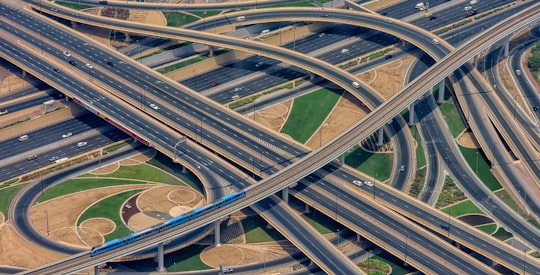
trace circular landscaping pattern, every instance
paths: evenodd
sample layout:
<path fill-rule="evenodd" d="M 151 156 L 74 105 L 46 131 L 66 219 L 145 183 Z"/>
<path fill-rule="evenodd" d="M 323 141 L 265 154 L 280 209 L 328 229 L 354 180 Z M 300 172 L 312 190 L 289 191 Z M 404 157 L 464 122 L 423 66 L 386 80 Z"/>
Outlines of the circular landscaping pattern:
<path fill-rule="evenodd" d="M 100 245 L 104 243 L 105 241 L 103 234 L 91 228 L 84 228 L 78 227 L 77 230 L 77 234 L 78 234 L 81 241 L 89 247 L 92 247 Z"/>
<path fill-rule="evenodd" d="M 186 187 L 178 187 L 180 188 L 170 191 L 167 195 L 168 200 L 172 202 L 172 203 L 181 204 L 187 204 L 192 202 L 197 199 L 197 195 L 194 190 L 191 189 Z"/>
<path fill-rule="evenodd" d="M 215 267 L 219 267 L 219 265 L 226 266 L 230 266 L 239 265 L 243 263 L 244 257 L 242 250 L 234 246 L 228 245 L 222 245 L 215 247 L 210 247 L 202 251 L 200 255 L 202 261 L 207 265 Z"/>
<path fill-rule="evenodd" d="M 458 219 L 472 226 L 477 226 L 487 224 L 494 223 L 494 222 L 491 218 L 484 215 L 475 214 L 471 214 L 469 215 L 465 215 L 458 217 Z"/>
<path fill-rule="evenodd" d="M 117 162 L 115 162 L 108 165 L 104 166 L 101 167 L 92 171 L 91 170 L 91 174 L 98 175 L 104 175 L 109 174 L 114 172 L 120 168 L 120 164 Z"/>
<path fill-rule="evenodd" d="M 92 232 L 94 232 L 102 235 L 106 235 L 111 233 L 115 230 L 116 226 L 114 222 L 112 220 L 105 218 L 92 218 L 84 221 L 79 225 L 81 233 L 82 232 L 84 232 L 88 234 L 92 234 Z M 88 230 L 91 232 L 86 232 Z"/>
<path fill-rule="evenodd" d="M 191 207 L 180 205 L 181 206 L 176 206 L 170 209 L 169 211 L 169 215 L 172 217 L 174 217 L 182 215 L 187 213 L 191 211 L 192 209 Z"/>

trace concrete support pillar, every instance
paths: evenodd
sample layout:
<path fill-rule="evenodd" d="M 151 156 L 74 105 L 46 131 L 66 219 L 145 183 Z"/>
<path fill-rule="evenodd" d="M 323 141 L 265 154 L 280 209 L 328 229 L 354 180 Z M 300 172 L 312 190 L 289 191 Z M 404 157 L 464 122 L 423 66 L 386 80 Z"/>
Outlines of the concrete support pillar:
<path fill-rule="evenodd" d="M 288 203 L 288 198 L 289 190 L 287 186 L 286 188 L 282 189 L 282 199 L 284 202 Z"/>
<path fill-rule="evenodd" d="M 126 43 L 130 43 L 132 41 L 129 33 L 125 32 L 127 33 L 124 33 L 125 37 L 125 41 Z"/>
<path fill-rule="evenodd" d="M 77 22 L 75 21 L 70 21 L 71 23 L 71 25 L 73 29 L 77 29 Z"/>
<path fill-rule="evenodd" d="M 184 175 L 187 171 L 186 167 L 184 166 L 182 166 L 182 172 Z"/>
<path fill-rule="evenodd" d="M 99 267 L 100 266 L 94 266 L 94 275 L 99 275 L 100 274 Z"/>
<path fill-rule="evenodd" d="M 220 246 L 221 245 L 220 238 L 220 224 L 221 222 L 219 220 L 215 222 L 214 227 L 214 241 L 216 246 Z"/>
<path fill-rule="evenodd" d="M 338 159 L 341 164 L 344 164 L 345 162 L 345 154 L 343 154 L 339 156 L 339 159 Z"/>
<path fill-rule="evenodd" d="M 303 212 L 307 213 L 310 213 L 311 211 L 309 205 L 306 204 L 305 207 L 305 211 Z"/>
<path fill-rule="evenodd" d="M 25 70 L 22 70 L 22 78 L 25 78 L 27 73 Z"/>
<path fill-rule="evenodd" d="M 214 47 L 212 46 L 208 46 L 209 48 L 209 57 L 213 57 L 214 55 Z"/>
<path fill-rule="evenodd" d="M 478 59 L 479 59 L 477 54 L 476 56 L 475 54 L 474 59 L 474 67 L 478 67 Z"/>
<path fill-rule="evenodd" d="M 409 105 L 409 120 L 408 124 L 411 125 L 415 124 L 414 123 L 415 111 L 414 112 L 415 102 L 414 102 Z"/>
<path fill-rule="evenodd" d="M 437 102 L 440 104 L 444 102 L 445 86 L 445 79 L 443 79 L 439 84 L 439 94 Z"/>
<path fill-rule="evenodd" d="M 309 78 L 311 80 L 313 80 L 315 78 L 315 74 L 311 72 L 310 71 Z"/>
<path fill-rule="evenodd" d="M 163 247 L 163 243 L 159 243 L 161 244 L 158 244 L 158 248 L 157 259 L 158 264 L 157 271 L 161 271 L 159 272 L 165 271 L 164 262 L 164 256 Z"/>
<path fill-rule="evenodd" d="M 356 234 L 356 242 L 359 243 L 362 241 L 361 235 L 360 234 Z"/>
<path fill-rule="evenodd" d="M 382 128 L 379 128 L 378 132 L 377 136 L 378 134 L 378 140 L 376 145 L 378 146 L 382 146 L 383 145 L 384 137 L 384 128 L 380 127 Z"/>
<path fill-rule="evenodd" d="M 510 37 L 509 37 L 504 40 L 504 46 L 503 44 L 504 50 L 504 57 L 508 57 L 509 53 L 509 45 Z"/>

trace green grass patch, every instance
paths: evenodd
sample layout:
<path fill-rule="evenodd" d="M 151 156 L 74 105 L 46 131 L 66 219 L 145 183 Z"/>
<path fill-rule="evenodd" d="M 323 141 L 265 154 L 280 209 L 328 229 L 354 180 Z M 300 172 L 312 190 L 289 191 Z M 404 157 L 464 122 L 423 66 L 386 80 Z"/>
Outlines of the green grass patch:
<path fill-rule="evenodd" d="M 179 272 L 186 271 L 205 270 L 214 268 L 203 263 L 200 257 L 201 252 L 209 246 L 194 244 L 182 249 L 165 255 L 164 260 L 164 265 L 168 272 Z M 156 269 L 156 262 L 152 259 L 145 259 L 143 260 L 122 262 L 123 265 L 138 272 L 143 272 L 147 273 L 151 272 L 155 273 Z"/>
<path fill-rule="evenodd" d="M 282 133 L 287 134 L 297 141 L 304 143 L 308 140 L 319 126 L 324 121 L 339 99 L 342 93 L 343 92 L 327 89 L 321 89 L 314 92 L 299 97 L 294 100 L 291 112 L 286 122 L 281 131 Z"/>
<path fill-rule="evenodd" d="M 182 68 L 192 64 L 197 63 L 206 59 L 208 59 L 209 58 L 205 55 L 200 55 L 195 57 L 194 57 L 184 61 L 180 62 L 174 64 L 157 70 L 159 73 L 163 74 Z"/>
<path fill-rule="evenodd" d="M 459 111 L 457 110 L 453 100 L 449 100 L 438 106 L 453 136 L 456 137 L 466 128 L 464 123 L 462 121 Z"/>
<path fill-rule="evenodd" d="M 460 190 L 453 180 L 449 177 L 445 177 L 443 188 L 435 206 L 438 208 L 446 207 L 447 206 L 466 199 L 466 197 L 464 193 Z"/>
<path fill-rule="evenodd" d="M 133 184 L 145 184 L 145 182 L 128 180 L 113 179 L 93 178 L 73 178 L 75 179 L 70 179 L 63 182 L 45 190 L 37 199 L 36 202 L 40 203 L 51 199 L 70 194 L 87 190 L 104 187 L 113 186 Z"/>
<path fill-rule="evenodd" d="M 22 123 L 26 121 L 30 120 L 30 118 L 28 118 L 14 122 L 1 126 L 0 125 L 0 129 L 8 128 L 8 127 Z"/>
<path fill-rule="evenodd" d="M 140 165 L 128 166 L 122 166 L 116 171 L 112 173 L 103 176 L 107 177 L 126 179 L 131 179 L 147 181 L 178 185 L 184 185 L 181 181 L 167 173 L 151 165 L 145 164 L 138 164 Z"/>
<path fill-rule="evenodd" d="M 302 214 L 302 217 L 316 229 L 319 233 L 324 234 L 335 232 L 340 228 L 340 224 L 335 221 L 334 219 L 330 218 L 324 214 L 312 208 L 311 207 L 311 212 Z M 339 216 L 339 210 L 338 213 Z"/>
<path fill-rule="evenodd" d="M 228 106 L 230 109 L 234 109 L 251 103 L 253 102 L 262 95 L 270 94 L 271 93 L 284 89 L 292 89 L 293 87 L 292 83 L 286 83 L 288 84 L 281 85 L 264 91 L 264 92 L 257 94 L 252 95 L 248 97 L 242 98 L 229 104 Z M 305 81 L 301 79 L 301 80 L 297 81 L 296 85 L 299 85 L 298 82 Z"/>
<path fill-rule="evenodd" d="M 389 265 L 379 257 L 374 256 L 358 264 L 358 265 L 366 274 L 371 275 L 384 275 L 389 273 L 391 269 Z"/>
<path fill-rule="evenodd" d="M 540 223 L 534 218 L 530 218 L 526 220 L 528 221 L 528 222 L 532 224 L 532 225 L 538 229 L 540 229 Z"/>
<path fill-rule="evenodd" d="M 493 223 L 492 224 L 488 224 L 477 226 L 475 227 L 478 229 L 488 234 L 492 234 L 495 233 L 498 227 L 497 228 L 497 224 Z"/>
<path fill-rule="evenodd" d="M 13 178 L 9 180 L 5 181 L 1 184 L 0 183 L 0 188 L 6 187 L 11 185 L 11 184 L 15 183 L 19 181 L 19 178 L 17 177 L 15 178 Z"/>
<path fill-rule="evenodd" d="M 0 212 L 4 214 L 5 219 L 7 220 L 8 216 L 8 209 L 11 202 L 13 198 L 26 184 L 22 184 L 13 186 L 7 187 L 5 187 L 0 189 Z"/>
<path fill-rule="evenodd" d="M 413 272 L 417 270 L 409 265 L 404 266 L 403 261 L 404 260 L 400 259 L 393 255 L 385 251 L 381 251 L 380 253 L 371 257 L 371 259 L 375 259 L 383 262 L 390 266 L 392 273 L 391 271 L 390 275 L 397 275 L 408 274 Z"/>
<path fill-rule="evenodd" d="M 380 153 L 374 153 L 365 151 L 358 146 L 350 153 L 346 154 L 345 160 L 345 164 L 363 172 L 368 175 L 380 181 L 385 181 L 389 179 L 392 167 L 393 154 Z"/>
<path fill-rule="evenodd" d="M 262 218 L 259 216 L 250 216 L 242 220 L 242 225 L 244 229 L 246 241 L 248 243 L 257 243 L 271 241 L 282 240 L 286 239 L 275 229 L 268 229 L 267 226 L 268 223 Z"/>
<path fill-rule="evenodd" d="M 469 165 L 477 175 L 482 182 L 492 191 L 500 190 L 502 187 L 501 185 L 491 172 L 490 168 L 490 164 L 488 162 L 484 157 L 481 151 L 475 148 L 466 148 L 459 145 L 459 148 L 463 156 L 466 160 Z"/>
<path fill-rule="evenodd" d="M 414 127 L 410 127 L 411 134 L 414 138 L 416 142 L 416 151 L 417 167 L 424 167 L 427 163 L 422 143 L 422 140 L 417 128 L 413 126 Z"/>
<path fill-rule="evenodd" d="M 71 3 L 64 2 L 58 1 L 55 2 L 55 3 L 65 7 L 77 10 L 81 10 L 84 9 L 93 8 L 93 6 L 87 5 L 82 5 Z"/>
<path fill-rule="evenodd" d="M 161 169 L 173 175 L 189 185 L 203 195 L 205 193 L 204 188 L 197 176 L 190 171 L 186 169 L 186 173 L 182 173 L 182 166 L 179 164 L 173 162 L 170 158 L 159 152 L 157 152 L 155 157 L 147 162 L 148 163 Z"/>
<path fill-rule="evenodd" d="M 115 151 L 129 144 L 127 141 L 121 141 L 121 142 L 113 144 L 107 147 L 106 147 L 102 150 L 103 154 L 104 155 Z"/>
<path fill-rule="evenodd" d="M 308 0 L 304 1 L 295 1 L 273 5 L 264 6 L 264 8 L 268 8 L 287 7 L 312 7 L 313 5 L 313 0 Z M 330 2 L 333 0 L 318 0 L 319 3 L 323 3 Z"/>
<path fill-rule="evenodd" d="M 514 236 L 513 235 L 513 234 L 507 231 L 502 227 L 498 227 L 500 228 L 493 234 L 492 235 L 496 238 L 503 241 L 508 239 Z"/>
<path fill-rule="evenodd" d="M 191 14 L 184 13 L 178 12 L 169 12 L 165 11 L 163 12 L 162 12 L 165 17 L 167 21 L 167 26 L 169 26 L 176 27 L 185 25 L 196 21 L 200 19 L 198 17 Z"/>
<path fill-rule="evenodd" d="M 444 213 L 449 213 L 451 216 L 456 217 L 467 214 L 483 214 L 483 213 L 480 208 L 477 207 L 472 201 L 468 199 L 464 201 L 449 207 L 441 209 Z"/>
<path fill-rule="evenodd" d="M 518 205 L 508 193 L 505 189 L 501 189 L 493 193 L 498 197 L 517 213 L 523 217 L 527 217 L 527 213 Z"/>
<path fill-rule="evenodd" d="M 536 251 L 532 251 L 534 252 L 529 253 L 529 255 L 536 258 L 540 258 L 540 252 Z"/>
<path fill-rule="evenodd" d="M 417 198 L 421 191 L 424 186 L 426 173 L 427 169 L 426 167 L 422 167 L 422 168 L 417 169 L 414 180 L 413 181 L 411 185 L 411 187 L 408 194 L 414 197 Z"/>
<path fill-rule="evenodd" d="M 103 199 L 99 201 L 95 204 L 90 207 L 82 214 L 76 224 L 79 225 L 83 222 L 88 219 L 100 217 L 111 219 L 116 225 L 115 230 L 109 234 L 105 235 L 105 241 L 111 240 L 125 236 L 131 233 L 131 230 L 125 226 L 120 216 L 120 211 L 124 202 L 137 193 L 141 192 L 141 190 L 131 190 L 114 195 Z"/>

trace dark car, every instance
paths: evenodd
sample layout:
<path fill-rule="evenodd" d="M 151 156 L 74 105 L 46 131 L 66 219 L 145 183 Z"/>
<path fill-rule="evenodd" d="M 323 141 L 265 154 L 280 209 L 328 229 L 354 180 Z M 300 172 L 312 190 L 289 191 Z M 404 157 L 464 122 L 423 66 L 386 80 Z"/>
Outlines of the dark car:
<path fill-rule="evenodd" d="M 74 66 L 77 66 L 77 64 L 74 60 L 70 60 L 69 63 L 70 64 Z"/>

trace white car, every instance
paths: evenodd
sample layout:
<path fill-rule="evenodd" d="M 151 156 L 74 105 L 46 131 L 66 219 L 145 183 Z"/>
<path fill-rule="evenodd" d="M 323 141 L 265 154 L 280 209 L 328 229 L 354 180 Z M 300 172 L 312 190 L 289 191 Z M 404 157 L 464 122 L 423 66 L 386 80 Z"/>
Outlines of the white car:
<path fill-rule="evenodd" d="M 433 44 L 438 45 L 439 43 L 440 42 L 436 39 L 433 39 L 432 42 Z"/>
<path fill-rule="evenodd" d="M 224 274 L 225 273 L 229 273 L 234 272 L 234 269 L 232 268 L 224 267 L 222 269 Z"/>
<path fill-rule="evenodd" d="M 63 55 L 67 57 L 70 57 L 72 55 L 67 51 L 63 51 Z"/>
<path fill-rule="evenodd" d="M 346 48 L 345 48 L 341 50 L 341 53 L 347 53 L 349 50 Z"/>
<path fill-rule="evenodd" d="M 393 23 L 393 21 L 389 19 L 385 19 L 386 24 L 387 23 L 391 23 L 389 24 Z"/>
<path fill-rule="evenodd" d="M 373 183 L 370 181 L 365 181 L 364 184 L 370 187 L 373 187 Z"/>
<path fill-rule="evenodd" d="M 64 134 L 63 133 L 62 138 L 66 138 L 72 136 L 72 134 L 73 133 L 69 132 Z"/>
<path fill-rule="evenodd" d="M 86 143 L 88 142 L 82 141 L 84 142 L 79 142 L 77 143 L 77 147 L 82 147 L 88 144 Z"/>
<path fill-rule="evenodd" d="M 353 184 L 357 185 L 358 186 L 362 186 L 363 185 L 362 181 L 358 180 L 353 180 Z"/>
<path fill-rule="evenodd" d="M 149 105 L 152 109 L 157 110 L 160 108 L 155 104 L 153 103 Z"/>
<path fill-rule="evenodd" d="M 87 63 L 86 62 L 85 67 L 86 67 L 90 69 L 94 68 L 93 67 L 91 64 Z"/>

